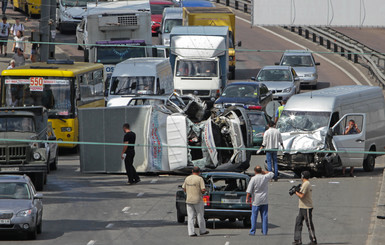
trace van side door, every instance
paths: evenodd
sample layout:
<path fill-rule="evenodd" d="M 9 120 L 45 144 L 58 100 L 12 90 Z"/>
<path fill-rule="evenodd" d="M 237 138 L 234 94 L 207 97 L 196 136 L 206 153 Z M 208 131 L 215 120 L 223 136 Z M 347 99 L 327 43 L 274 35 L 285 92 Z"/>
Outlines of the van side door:
<path fill-rule="evenodd" d="M 342 166 L 349 166 L 358 167 L 362 166 L 364 158 L 365 145 L 366 135 L 366 114 L 360 113 L 351 113 L 343 116 L 332 128 L 332 142 L 334 147 L 338 153 L 337 153 L 341 160 Z"/>

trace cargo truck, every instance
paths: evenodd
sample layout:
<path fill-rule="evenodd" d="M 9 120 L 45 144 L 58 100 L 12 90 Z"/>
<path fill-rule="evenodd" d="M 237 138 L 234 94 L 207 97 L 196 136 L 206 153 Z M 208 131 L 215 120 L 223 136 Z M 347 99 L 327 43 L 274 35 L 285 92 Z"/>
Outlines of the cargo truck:
<path fill-rule="evenodd" d="M 228 27 L 196 26 L 175 26 L 170 33 L 170 61 L 174 77 L 174 88 L 176 92 L 182 95 L 191 94 L 198 96 L 204 100 L 214 102 L 221 93 L 222 89 L 226 86 L 228 69 L 228 39 L 229 41 Z"/>
<path fill-rule="evenodd" d="M 227 7 L 183 7 L 183 26 L 228 26 L 229 30 L 229 79 L 234 79 L 235 77 L 236 58 L 235 57 L 235 16 L 233 12 Z M 237 46 L 241 46 L 241 42 L 238 42 Z"/>

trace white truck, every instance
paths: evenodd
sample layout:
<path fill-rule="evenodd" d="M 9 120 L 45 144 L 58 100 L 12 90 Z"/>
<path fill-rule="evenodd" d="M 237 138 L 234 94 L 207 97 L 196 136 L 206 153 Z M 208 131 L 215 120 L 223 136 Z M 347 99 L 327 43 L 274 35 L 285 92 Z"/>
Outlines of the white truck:
<path fill-rule="evenodd" d="M 195 95 L 204 100 L 214 102 L 220 95 L 227 82 L 228 64 L 229 31 L 227 26 L 175 26 L 170 33 L 170 62 L 173 70 L 174 78 L 174 88 L 176 92 L 182 95 L 191 94 Z"/>

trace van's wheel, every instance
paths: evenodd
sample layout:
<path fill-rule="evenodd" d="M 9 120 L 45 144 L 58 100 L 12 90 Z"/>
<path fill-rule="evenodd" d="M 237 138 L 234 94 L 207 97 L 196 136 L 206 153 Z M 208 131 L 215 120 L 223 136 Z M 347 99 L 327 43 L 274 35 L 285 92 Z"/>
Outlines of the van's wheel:
<path fill-rule="evenodd" d="M 43 191 L 44 183 L 46 175 L 46 173 L 35 173 L 34 176 L 33 181 L 34 179 L 33 183 L 35 187 L 36 190 L 39 191 Z"/>
<path fill-rule="evenodd" d="M 251 227 L 251 217 L 245 217 L 243 220 L 243 225 L 246 229 L 247 228 Z"/>
<path fill-rule="evenodd" d="M 36 225 L 33 230 L 28 232 L 27 235 L 27 239 L 34 240 L 36 240 L 37 236 L 37 222 Z"/>
<path fill-rule="evenodd" d="M 179 210 L 177 210 L 177 222 L 180 223 L 184 223 L 185 221 L 185 216 L 181 214 Z"/>
<path fill-rule="evenodd" d="M 58 158 L 58 151 L 57 149 L 54 161 L 50 164 L 50 170 L 57 170 Z"/>
<path fill-rule="evenodd" d="M 42 225 L 43 221 L 41 219 L 41 221 L 37 226 L 36 231 L 37 229 L 37 234 L 41 234 L 42 232 Z"/>
<path fill-rule="evenodd" d="M 368 172 L 372 172 L 374 170 L 375 164 L 375 159 L 374 155 L 371 154 L 370 153 L 364 161 L 363 164 L 364 171 Z"/>

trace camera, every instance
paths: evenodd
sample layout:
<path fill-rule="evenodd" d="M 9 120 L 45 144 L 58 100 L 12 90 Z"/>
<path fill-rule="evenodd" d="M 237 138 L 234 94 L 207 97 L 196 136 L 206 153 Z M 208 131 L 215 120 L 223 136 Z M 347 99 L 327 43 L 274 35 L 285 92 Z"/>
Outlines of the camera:
<path fill-rule="evenodd" d="M 296 192 L 299 192 L 301 188 L 301 184 L 295 186 L 293 186 L 290 188 L 289 193 L 290 196 L 294 195 Z"/>

